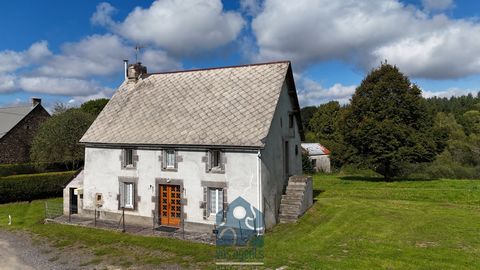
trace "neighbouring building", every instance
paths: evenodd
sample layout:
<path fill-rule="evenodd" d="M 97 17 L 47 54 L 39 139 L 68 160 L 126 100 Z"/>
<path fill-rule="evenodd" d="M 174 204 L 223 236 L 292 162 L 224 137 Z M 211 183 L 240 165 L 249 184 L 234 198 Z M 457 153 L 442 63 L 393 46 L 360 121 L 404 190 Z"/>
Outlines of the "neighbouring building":
<path fill-rule="evenodd" d="M 31 105 L 0 108 L 0 164 L 23 163 L 30 161 L 30 148 L 34 137 L 40 125 L 50 117 L 50 115 L 41 104 L 41 99 L 37 98 L 32 98 L 32 103 Z"/>
<path fill-rule="evenodd" d="M 303 153 L 307 154 L 310 159 L 311 162 L 315 172 L 325 172 L 330 173 L 331 171 L 330 159 L 329 154 L 330 156 L 330 150 L 329 150 L 325 147 L 319 143 L 302 143 L 301 145 Z"/>
<path fill-rule="evenodd" d="M 245 218 L 256 228 L 271 228 L 282 219 L 281 204 L 297 199 L 304 205 L 303 212 L 312 202 L 311 182 L 299 185 L 310 191 L 299 192 L 298 186 L 290 188 L 291 193 L 284 195 L 293 176 L 302 174 L 301 150 L 300 146 L 303 135 L 299 105 L 290 62 L 269 63 L 160 73 L 147 73 L 145 68 L 139 63 L 131 65 L 125 64 L 125 80 L 80 141 L 85 147 L 85 168 L 64 190 L 64 210 L 67 215 L 72 209 L 81 216 L 93 217 L 95 209 L 100 217 L 119 221 L 123 208 L 128 222 L 154 226 L 182 227 L 188 230 L 212 230 L 216 214 L 226 212 L 228 204 L 240 197 L 262 213 L 263 217 L 254 216 Z M 289 218 L 289 207 L 284 207 L 283 216 Z M 292 217 L 300 215 L 296 209 Z M 294 184 L 300 183 L 297 177 Z"/>

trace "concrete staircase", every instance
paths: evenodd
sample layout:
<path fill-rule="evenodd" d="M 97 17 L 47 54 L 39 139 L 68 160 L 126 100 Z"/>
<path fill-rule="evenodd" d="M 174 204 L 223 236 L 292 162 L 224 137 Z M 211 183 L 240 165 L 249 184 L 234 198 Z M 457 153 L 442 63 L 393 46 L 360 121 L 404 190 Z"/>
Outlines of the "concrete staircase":
<path fill-rule="evenodd" d="M 280 207 L 280 213 L 279 217 L 280 223 L 291 223 L 296 222 L 301 215 L 313 204 L 313 193 L 312 178 L 309 176 L 291 176 L 289 179 L 285 194 L 282 197 Z"/>

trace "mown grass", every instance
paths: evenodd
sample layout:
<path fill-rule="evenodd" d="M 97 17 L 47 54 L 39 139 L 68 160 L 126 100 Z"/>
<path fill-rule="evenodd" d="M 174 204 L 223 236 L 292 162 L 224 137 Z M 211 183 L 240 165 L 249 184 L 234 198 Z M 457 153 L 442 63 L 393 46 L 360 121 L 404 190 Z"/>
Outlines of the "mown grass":
<path fill-rule="evenodd" d="M 270 267 L 289 266 L 294 269 L 480 269 L 480 181 L 470 180 L 445 180 L 382 182 L 377 179 L 336 175 L 315 175 L 314 182 L 316 203 L 297 224 L 280 224 L 267 234 L 265 246 L 265 264 Z M 8 214 L 13 215 L 13 225 L 9 228 L 27 230 L 48 238 L 61 247 L 82 246 L 94 253 L 97 258 L 87 264 L 93 265 L 104 259 L 111 260 L 116 257 L 116 264 L 125 267 L 133 265 L 177 265 L 196 268 L 213 268 L 215 249 L 211 246 L 172 239 L 136 236 L 109 231 L 55 224 L 41 224 L 44 209 L 42 200 L 31 202 L 0 205 L 0 229 L 5 229 Z M 61 203 L 61 198 L 52 200 Z"/>

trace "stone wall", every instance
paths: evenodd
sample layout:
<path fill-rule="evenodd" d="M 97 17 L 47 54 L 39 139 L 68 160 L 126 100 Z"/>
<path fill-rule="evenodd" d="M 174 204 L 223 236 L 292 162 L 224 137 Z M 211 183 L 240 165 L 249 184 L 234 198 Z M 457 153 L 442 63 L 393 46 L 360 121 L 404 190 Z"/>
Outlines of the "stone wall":
<path fill-rule="evenodd" d="M 37 105 L 33 110 L 12 129 L 4 136 L 0 140 L 0 164 L 20 163 L 30 162 L 30 148 L 35 134 L 40 126 L 46 119 L 50 117 L 49 113 L 40 105 Z"/>

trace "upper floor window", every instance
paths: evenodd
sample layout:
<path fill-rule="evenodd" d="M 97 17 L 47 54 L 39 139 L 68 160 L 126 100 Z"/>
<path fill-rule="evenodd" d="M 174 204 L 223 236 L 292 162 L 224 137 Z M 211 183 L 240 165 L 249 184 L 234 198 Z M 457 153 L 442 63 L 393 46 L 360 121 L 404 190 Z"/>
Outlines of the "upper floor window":
<path fill-rule="evenodd" d="M 293 128 L 294 126 L 294 115 L 293 113 L 289 113 L 289 118 L 288 116 L 289 122 L 289 128 Z"/>
<path fill-rule="evenodd" d="M 175 167 L 175 161 L 176 157 L 175 154 L 175 150 L 171 149 L 166 149 L 168 150 L 164 150 L 165 160 L 165 168 L 170 169 L 176 168 Z"/>
<path fill-rule="evenodd" d="M 127 167 L 133 167 L 134 164 L 133 159 L 133 149 L 125 149 L 124 152 L 124 166 Z"/>
<path fill-rule="evenodd" d="M 127 149 L 123 149 L 121 154 L 120 159 L 122 164 L 122 168 L 130 169 L 131 168 L 135 168 L 138 160 L 138 156 L 136 152 L 136 150 L 129 148 L 125 148 Z"/>
<path fill-rule="evenodd" d="M 224 154 L 225 153 L 220 150 L 211 150 L 208 152 L 209 156 L 208 171 L 213 172 L 224 172 L 225 168 L 225 158 Z"/>

